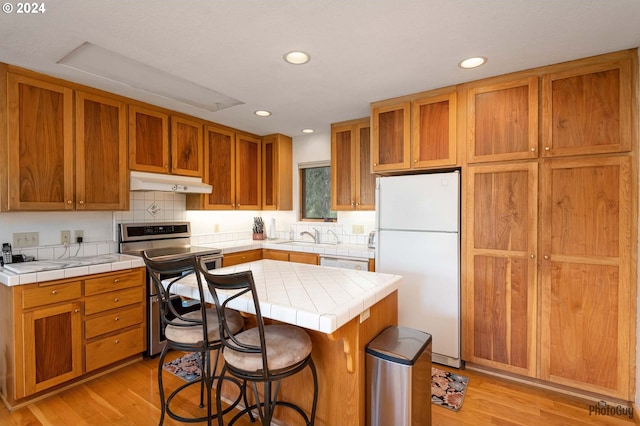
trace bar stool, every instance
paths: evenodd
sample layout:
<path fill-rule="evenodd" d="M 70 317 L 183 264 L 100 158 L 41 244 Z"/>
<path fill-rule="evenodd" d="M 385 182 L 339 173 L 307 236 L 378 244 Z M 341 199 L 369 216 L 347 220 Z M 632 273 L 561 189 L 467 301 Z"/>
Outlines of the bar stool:
<path fill-rule="evenodd" d="M 211 392 L 214 381 L 220 377 L 215 375 L 222 345 L 219 333 L 218 315 L 216 308 L 207 308 L 204 296 L 204 289 L 200 275 L 195 272 L 197 261 L 194 256 L 171 260 L 154 260 L 148 257 L 147 253 L 143 251 L 142 256 L 155 287 L 159 300 L 161 324 L 166 338 L 166 344 L 159 357 L 158 368 L 158 382 L 161 405 L 161 414 L 159 425 L 163 425 L 165 413 L 175 420 L 189 423 L 206 421 L 210 426 L 213 419 L 235 408 L 244 394 L 243 385 L 236 380 L 231 380 L 240 390 L 237 399 L 223 411 L 221 407 L 213 414 Z M 190 381 L 173 390 L 166 400 L 162 376 L 165 357 L 170 349 L 196 353 L 201 373 L 201 378 Z M 171 402 L 182 390 L 200 382 L 200 407 L 204 408 L 204 394 L 207 399 L 207 415 L 199 417 L 183 417 L 171 410 Z M 172 287 L 187 275 L 195 274 L 196 278 L 200 309 L 182 315 L 173 304 L 177 296 L 171 293 Z M 235 334 L 244 328 L 244 320 L 238 312 L 229 310 L 224 314 L 227 321 L 226 333 Z M 215 354 L 213 372 L 211 368 L 211 353 Z"/>
<path fill-rule="evenodd" d="M 241 380 L 251 383 L 256 404 L 246 407 L 232 418 L 228 425 L 234 424 L 236 420 L 247 412 L 253 423 L 253 412 L 257 411 L 262 425 L 270 425 L 276 406 L 288 407 L 299 413 L 307 425 L 314 425 L 318 394 L 318 382 L 316 369 L 311 356 L 312 344 L 309 335 L 300 327 L 283 324 L 264 325 L 252 272 L 248 271 L 223 275 L 209 273 L 205 265 L 198 263 L 198 268 L 204 277 L 217 307 L 224 361 L 221 377 L 228 373 Z M 296 404 L 277 400 L 281 380 L 300 372 L 307 367 L 311 369 L 313 380 L 313 399 L 310 417 Z M 232 320 L 228 315 L 227 304 L 247 293 L 251 293 L 256 317 L 257 326 L 234 335 L 231 331 Z M 221 381 L 218 380 L 216 398 L 217 411 L 221 411 Z M 263 400 L 261 403 L 257 383 L 263 383 Z M 223 418 L 218 416 L 218 425 L 223 426 Z M 245 403 L 247 401 L 245 388 Z"/>

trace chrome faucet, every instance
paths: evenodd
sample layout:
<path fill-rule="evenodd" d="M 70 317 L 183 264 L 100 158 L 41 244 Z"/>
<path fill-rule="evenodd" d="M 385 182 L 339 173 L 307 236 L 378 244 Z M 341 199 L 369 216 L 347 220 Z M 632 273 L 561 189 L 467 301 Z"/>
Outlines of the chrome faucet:
<path fill-rule="evenodd" d="M 340 244 L 341 242 L 339 238 L 335 232 L 331 229 L 328 229 L 327 233 L 329 234 L 330 233 L 334 235 L 332 236 L 334 236 L 336 240 L 336 244 Z"/>
<path fill-rule="evenodd" d="M 319 231 L 315 228 L 313 228 L 314 232 L 314 234 L 311 233 L 307 231 L 302 231 L 300 234 L 300 236 L 308 235 L 309 236 L 313 239 L 313 242 L 317 244 L 319 241 Z"/>

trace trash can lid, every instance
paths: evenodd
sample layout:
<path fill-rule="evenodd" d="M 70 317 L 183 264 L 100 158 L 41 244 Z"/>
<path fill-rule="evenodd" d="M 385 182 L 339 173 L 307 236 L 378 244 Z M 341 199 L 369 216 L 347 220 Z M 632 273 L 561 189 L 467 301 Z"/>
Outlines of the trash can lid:
<path fill-rule="evenodd" d="M 367 345 L 366 349 L 366 353 L 384 359 L 401 364 L 412 365 L 415 363 L 422 353 L 431 343 L 432 338 L 430 334 L 417 330 L 405 327 L 397 326 L 390 326 L 384 330 Z"/>

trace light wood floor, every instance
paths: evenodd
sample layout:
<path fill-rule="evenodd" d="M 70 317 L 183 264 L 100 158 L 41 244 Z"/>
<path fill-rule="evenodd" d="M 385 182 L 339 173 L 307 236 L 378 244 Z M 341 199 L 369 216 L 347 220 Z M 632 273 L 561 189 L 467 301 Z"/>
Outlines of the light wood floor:
<path fill-rule="evenodd" d="M 32 426 L 43 425 L 129 425 L 133 426 L 157 425 L 160 414 L 156 378 L 157 358 L 144 360 L 56 395 L 9 413 L 3 405 L 0 409 L 0 425 Z M 634 425 L 634 421 L 626 417 L 619 417 L 589 415 L 589 402 L 493 377 L 469 370 L 462 370 L 457 372 L 470 378 L 467 394 L 461 410 L 454 412 L 441 407 L 432 406 L 432 424 L 436 426 L 463 425 L 475 426 L 484 425 L 537 425 L 553 426 L 558 425 Z M 198 390 L 193 388 L 193 395 L 189 395 L 178 402 L 187 412 L 194 413 L 198 411 Z M 165 375 L 167 388 L 176 386 L 184 382 L 170 375 Z M 237 425 L 242 426 L 253 425 L 244 417 Z M 168 417 L 164 420 L 166 425 L 179 425 Z"/>

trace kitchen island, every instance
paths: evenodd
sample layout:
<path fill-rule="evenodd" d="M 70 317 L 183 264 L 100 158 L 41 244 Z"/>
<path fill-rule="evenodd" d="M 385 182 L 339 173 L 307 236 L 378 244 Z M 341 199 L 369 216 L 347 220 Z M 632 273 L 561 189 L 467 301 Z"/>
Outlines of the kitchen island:
<path fill-rule="evenodd" d="M 402 278 L 396 275 L 340 269 L 270 260 L 261 260 L 211 271 L 217 274 L 226 274 L 248 270 L 252 271 L 261 304 L 261 312 L 265 319 L 304 327 L 313 341 L 312 355 L 318 371 L 319 392 L 316 425 L 365 425 L 365 345 L 387 326 L 397 325 L 397 290 Z M 298 403 L 307 410 L 311 406 L 312 390 L 311 373 L 307 370 L 301 374 L 284 380 L 281 389 L 281 398 Z M 186 277 L 173 287 L 176 293 L 186 297 L 197 298 L 197 290 L 194 277 Z M 230 307 L 244 313 L 249 318 L 256 311 L 248 298 L 237 298 Z M 291 424 L 298 420 L 289 410 L 280 410 L 275 416 L 286 424 Z M 213 298 L 206 292 L 207 300 L 213 304 Z"/>

